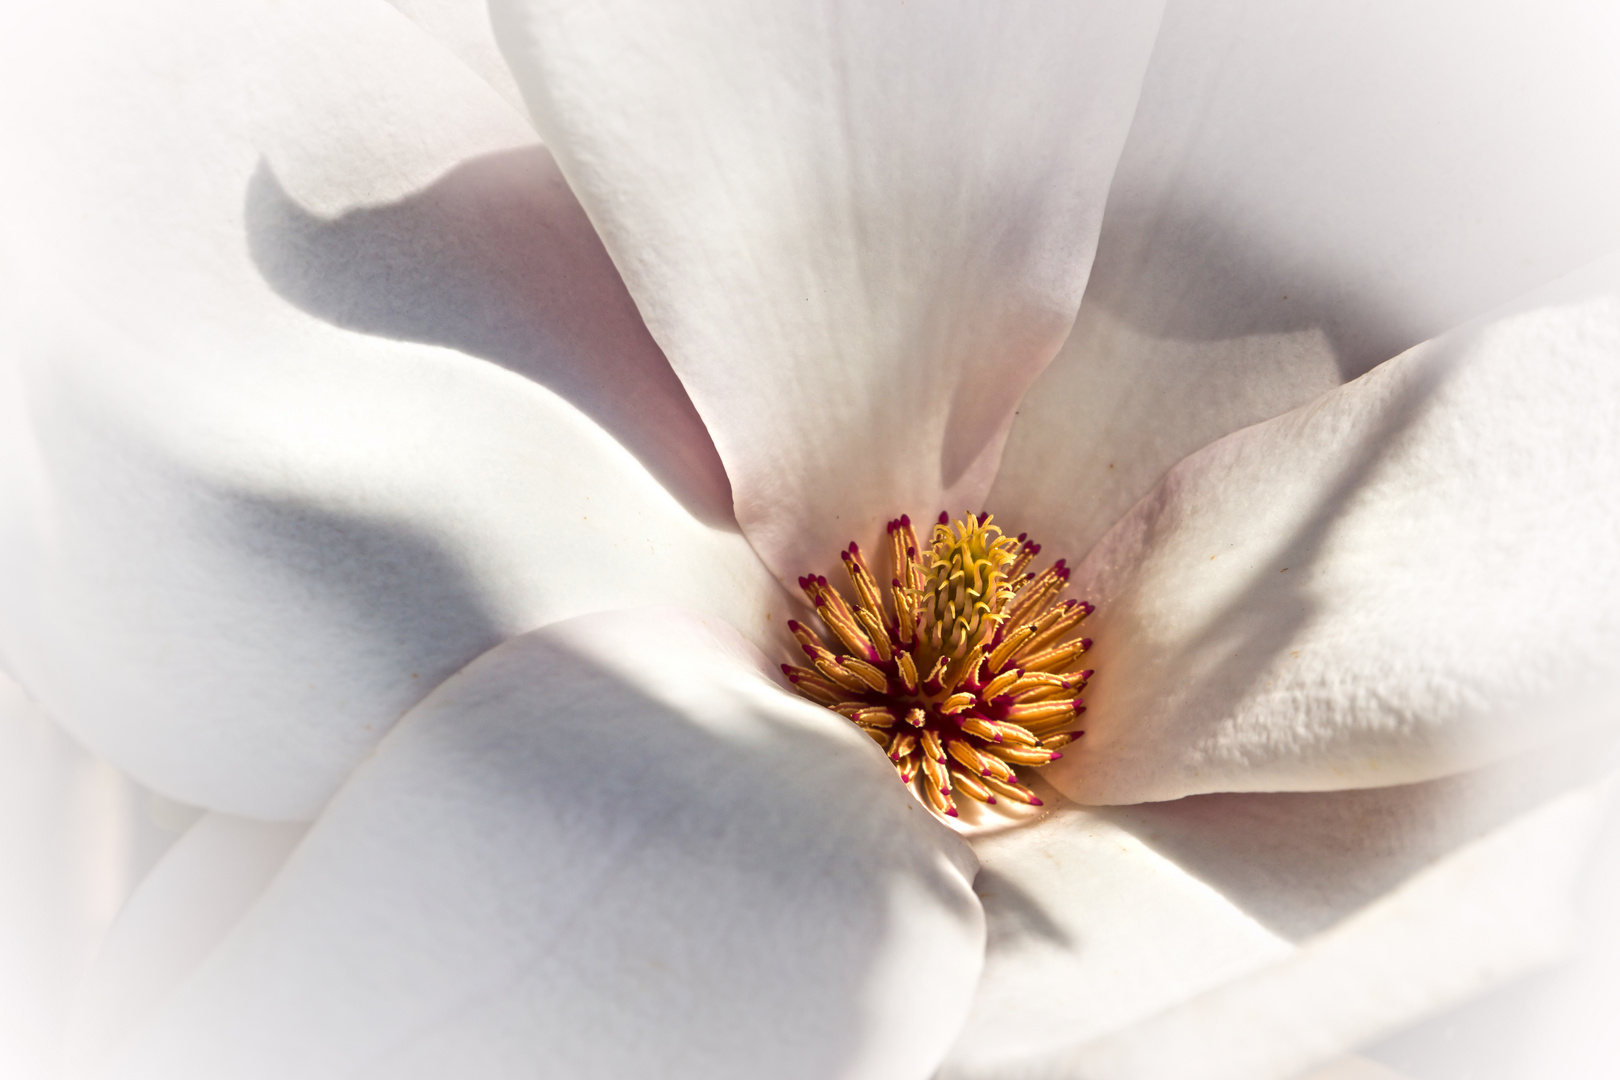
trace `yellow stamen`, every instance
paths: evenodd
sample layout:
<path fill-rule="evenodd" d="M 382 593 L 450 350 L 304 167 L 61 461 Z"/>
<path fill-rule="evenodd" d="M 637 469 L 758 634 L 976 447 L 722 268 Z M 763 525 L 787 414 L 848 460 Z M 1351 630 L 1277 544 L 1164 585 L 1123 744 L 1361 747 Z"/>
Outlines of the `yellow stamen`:
<path fill-rule="evenodd" d="M 816 668 L 821 672 L 832 682 L 843 689 L 856 693 L 863 693 L 870 689 L 864 682 L 852 673 L 847 671 L 837 661 L 828 661 L 816 660 Z"/>
<path fill-rule="evenodd" d="M 996 797 L 978 778 L 961 769 L 953 767 L 950 771 L 954 786 L 954 790 L 958 791 L 980 802 L 992 804 L 996 803 Z"/>
<path fill-rule="evenodd" d="M 1014 669 L 996 676 L 985 686 L 982 692 L 985 699 L 992 699 L 1006 692 L 1009 687 L 1019 680 L 1023 673 L 1020 669 Z"/>
<path fill-rule="evenodd" d="M 889 709 L 882 707 L 869 707 L 858 711 L 850 718 L 862 726 L 887 727 L 893 726 L 896 721 L 896 717 Z"/>
<path fill-rule="evenodd" d="M 874 692 L 883 693 L 888 689 L 888 682 L 886 676 L 879 668 L 854 657 L 842 657 L 842 666 L 871 688 Z"/>
<path fill-rule="evenodd" d="M 783 665 L 783 672 L 803 695 L 846 716 L 886 749 L 901 780 L 936 814 L 956 816 L 953 791 L 981 803 L 996 804 L 998 796 L 1036 806 L 1041 801 L 1018 780 L 1016 768 L 1036 768 L 1055 759 L 1081 732 L 1068 729 L 1083 707 L 1078 697 L 1092 672 L 1065 670 L 1091 643 L 1068 637 L 1091 612 L 1090 604 L 1059 600 L 1071 574 L 1062 560 L 1034 574 L 1025 571 L 1041 548 L 1023 536 L 1006 537 L 989 515 L 969 515 L 953 523 L 942 514 L 925 549 L 906 516 L 888 524 L 889 584 L 885 589 L 855 542 L 840 554 L 855 598 L 852 603 L 823 577 L 811 575 L 799 582 L 826 630 L 826 637 L 795 621 L 788 626 L 810 666 Z"/>
<path fill-rule="evenodd" d="M 1028 805 L 1042 805 L 1041 801 L 1031 791 L 1020 784 L 1003 780 L 994 777 L 986 776 L 981 778 L 986 787 L 999 794 L 1018 802 Z"/>
<path fill-rule="evenodd" d="M 905 689 L 908 694 L 915 695 L 919 685 L 919 677 L 915 663 L 909 651 L 900 651 L 895 657 L 898 674 Z"/>

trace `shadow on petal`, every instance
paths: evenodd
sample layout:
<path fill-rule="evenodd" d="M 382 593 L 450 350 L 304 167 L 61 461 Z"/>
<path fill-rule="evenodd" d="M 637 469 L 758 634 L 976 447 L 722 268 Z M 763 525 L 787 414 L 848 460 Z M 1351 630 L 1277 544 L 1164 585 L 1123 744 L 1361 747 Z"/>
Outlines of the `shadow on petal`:
<path fill-rule="evenodd" d="M 1422 335 L 1372 290 L 1357 290 L 1308 252 L 1246 233 L 1217 206 L 1193 206 L 1187 198 L 1161 210 L 1125 193 L 1109 204 L 1095 266 L 1068 341 L 1023 401 L 987 507 L 1075 559 L 1082 557 L 1179 462 L 1225 436 L 1307 404 L 1412 346 Z"/>
<path fill-rule="evenodd" d="M 1193 796 L 1171 802 L 1094 809 L 1092 813 L 1124 829 L 1219 892 L 1279 936 L 1299 943 L 1344 921 L 1465 845 L 1577 786 L 1599 778 L 1610 759 L 1600 735 L 1477 772 L 1438 780 L 1383 788 L 1318 792 L 1228 793 Z"/>
<path fill-rule="evenodd" d="M 1343 456 L 1345 463 L 1292 534 L 1277 543 L 1270 557 L 1257 560 L 1256 570 L 1232 601 L 1208 618 L 1202 633 L 1194 637 L 1169 663 L 1171 670 L 1202 673 L 1186 690 L 1189 697 L 1202 702 L 1211 715 L 1233 716 L 1239 703 L 1254 692 L 1254 684 L 1295 638 L 1297 630 L 1317 616 L 1320 605 L 1311 597 L 1311 575 L 1342 518 L 1386 460 L 1396 455 L 1404 434 L 1418 423 L 1445 379 L 1455 368 L 1426 364 L 1400 388 L 1399 396 L 1384 407 L 1379 423 Z"/>
<path fill-rule="evenodd" d="M 1128 807 L 1083 808 L 1055 796 L 1048 814 L 1027 828 L 975 838 L 988 931 L 986 967 L 968 1023 L 942 1076 L 1204 1076 L 1174 1040 L 1188 1032 L 1207 1040 L 1211 1076 L 1261 1075 L 1225 1066 L 1234 1048 L 1248 1051 L 1280 1032 L 1337 1031 L 1324 1058 L 1422 1011 L 1544 960 L 1559 940 L 1559 904 L 1572 857 L 1580 857 L 1587 811 L 1601 806 L 1600 783 L 1615 762 L 1613 740 L 1600 734 L 1471 774 L 1398 787 L 1337 792 L 1216 794 Z M 1092 1045 L 1116 1035 L 1178 1063 L 1126 1069 L 1089 1057 Z M 1024 932 L 1030 904 L 1061 930 L 1064 940 L 1039 939 Z M 1061 1066 L 1052 1058 L 1065 1044 L 1077 1049 Z"/>
<path fill-rule="evenodd" d="M 988 507 L 1072 559 L 1083 557 L 1177 462 L 1228 435 L 1307 404 L 1416 343 L 1421 336 L 1408 319 L 1371 290 L 1358 290 L 1309 252 L 1244 231 L 1232 212 L 1184 199 L 1160 209 L 1127 192 L 1111 201 L 1102 232 L 1098 257 L 1073 327 L 1061 351 L 1022 402 Z"/>
<path fill-rule="evenodd" d="M 163 463 L 141 477 L 144 499 L 113 504 L 122 513 L 69 520 L 59 540 L 64 553 L 97 552 L 108 535 L 120 536 L 119 566 L 161 566 L 168 589 L 161 604 L 144 592 L 108 590 L 98 572 L 106 560 L 84 557 L 71 562 L 78 576 L 54 596 L 60 612 L 77 620 L 79 645 L 90 659 L 76 681 L 77 716 L 97 719 L 83 734 L 145 784 L 186 803 L 271 818 L 309 817 L 397 719 L 442 680 L 514 631 L 499 605 L 455 551 L 413 522 L 283 494 L 247 490 Z"/>
<path fill-rule="evenodd" d="M 1358 290 L 1337 265 L 1319 263 L 1319 255 L 1307 246 L 1279 242 L 1243 228 L 1238 210 L 1185 197 L 1151 208 L 1123 195 L 1124 205 L 1110 207 L 1104 223 L 1097 260 L 1081 309 L 1098 308 L 1153 339 L 1212 342 L 1319 331 L 1342 381 L 1349 381 L 1424 339 L 1426 329 L 1368 289 Z"/>
<path fill-rule="evenodd" d="M 729 481 L 713 443 L 681 383 L 646 328 L 609 257 L 545 147 L 536 146 L 479 156 L 458 166 L 422 190 L 391 204 L 355 208 L 328 220 L 303 208 L 262 161 L 247 187 L 245 213 L 250 251 L 262 276 L 279 295 L 304 311 L 345 329 L 401 340 L 446 346 L 486 360 L 543 385 L 572 403 L 627 448 L 690 513 L 711 526 L 735 529 Z"/>
<path fill-rule="evenodd" d="M 954 1036 L 981 966 L 983 935 L 968 849 L 893 783 L 892 769 L 865 736 L 771 684 L 734 633 L 692 617 L 642 609 L 574 620 L 506 641 L 442 685 L 398 726 L 338 793 L 266 892 L 169 1000 L 155 1023 L 122 1050 L 130 1075 L 226 1075 L 232 1062 L 252 1062 L 251 1075 L 737 1077 L 928 1077 Z"/>
<path fill-rule="evenodd" d="M 1093 811 L 1130 832 L 1188 872 L 1206 882 L 1276 934 L 1296 943 L 1332 926 L 1388 892 L 1446 851 L 1459 828 L 1445 816 L 1448 780 L 1393 788 L 1330 792 L 1214 794 L 1128 808 L 1106 808 Z"/>
<path fill-rule="evenodd" d="M 1038 896 L 1018 883 L 1015 879 L 994 869 L 982 865 L 973 883 L 974 892 L 979 895 L 987 910 L 996 912 L 996 918 L 988 922 L 987 929 L 990 938 L 986 949 L 1005 949 L 1023 947 L 1056 946 L 1068 949 L 1077 949 L 1078 945 L 1072 934 L 1060 924 Z"/>
<path fill-rule="evenodd" d="M 1183 534 L 1187 519 L 1224 498 L 1242 498 L 1256 490 L 1288 489 L 1295 479 L 1287 459 L 1238 460 L 1245 443 L 1219 442 L 1171 472 L 1079 567 L 1082 591 L 1096 598 L 1094 666 L 1099 673 L 1090 700 L 1093 718 L 1084 748 L 1047 772 L 1047 779 L 1067 794 L 1093 804 L 1156 801 L 1210 788 L 1210 776 L 1258 777 L 1245 745 L 1233 745 L 1231 735 L 1245 704 L 1263 693 L 1265 681 L 1302 632 L 1325 614 L 1312 578 L 1364 490 L 1381 479 L 1386 462 L 1400 458 L 1404 436 L 1418 424 L 1455 366 L 1417 366 L 1380 404 L 1376 425 L 1342 432 L 1345 445 L 1334 452 L 1334 465 L 1297 507 L 1258 499 L 1241 524 L 1204 539 L 1193 557 Z M 1142 579 L 1163 587 L 1154 575 L 1177 574 L 1193 584 L 1203 558 L 1226 550 L 1216 544 L 1252 543 L 1219 586 L 1210 590 L 1207 605 L 1176 625 L 1139 594 Z M 1320 753 L 1335 731 L 1289 730 L 1296 754 Z M 1144 783 L 1139 777 L 1155 760 L 1155 748 L 1177 747 L 1184 762 Z M 1234 785 L 1240 791 L 1286 786 L 1251 781 Z M 1250 486 L 1226 496 L 1220 486 L 1228 481 Z M 1156 686 L 1173 689 L 1144 703 Z"/>

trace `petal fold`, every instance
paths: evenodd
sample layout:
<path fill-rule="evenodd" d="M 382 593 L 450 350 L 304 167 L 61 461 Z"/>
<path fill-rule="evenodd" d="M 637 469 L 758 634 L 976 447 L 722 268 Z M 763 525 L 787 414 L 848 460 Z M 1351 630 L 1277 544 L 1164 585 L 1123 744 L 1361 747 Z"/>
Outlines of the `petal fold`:
<path fill-rule="evenodd" d="M 1152 832 L 1051 794 L 1052 812 L 1028 825 L 972 839 L 981 867 L 974 886 L 984 905 L 988 932 L 986 966 L 967 1023 L 942 1072 L 947 1078 L 995 1076 L 1002 1063 L 1028 1059 L 1125 1028 L 1166 1008 L 1291 956 L 1295 947 L 1286 939 L 1156 843 Z"/>
<path fill-rule="evenodd" d="M 659 601 L 713 610 L 763 641 L 781 592 L 736 529 L 723 468 L 691 403 L 646 330 L 590 224 L 526 122 L 463 63 L 386 4 L 229 0 L 203 7 L 166 1 L 139 8 L 97 2 L 8 9 L 0 17 L 1 108 L 14 152 L 35 164 L 0 177 L 7 204 L 31 207 L 3 224 L 7 277 L 0 314 L 0 650 L 28 689 L 74 733 L 148 786 L 182 802 L 260 818 L 309 818 L 397 718 L 449 674 L 507 636 L 584 612 Z"/>
<path fill-rule="evenodd" d="M 442 44 L 520 112 L 524 109 L 522 97 L 494 39 L 487 3 L 482 0 L 387 0 L 390 4 Z"/>
<path fill-rule="evenodd" d="M 145 820 L 139 791 L 115 770 L 88 754 L 42 713 L 11 680 L 0 674 L 0 1075 L 10 1080 L 58 1080 L 58 1051 L 76 991 L 118 907 L 150 861 L 149 852 L 163 840 Z"/>
<path fill-rule="evenodd" d="M 1096 668 L 1085 740 L 1045 775 L 1055 786 L 1087 804 L 1137 802 L 1219 790 L 1312 790 L 1412 782 L 1480 766 L 1609 717 L 1602 703 L 1620 652 L 1620 260 L 1617 255 L 1411 351 L 1303 408 L 1230 436 L 1183 461 L 1099 544 L 1076 571 L 1076 592 L 1096 602 L 1090 665 Z"/>
<path fill-rule="evenodd" d="M 643 0 L 587 5 L 535 0 L 496 0 L 495 31 L 539 126 L 710 430 L 733 483 L 738 520 L 768 564 L 785 577 L 819 566 L 852 537 L 869 540 L 887 517 L 979 507 L 992 478 L 1016 403 L 1068 333 L 1093 257 L 1104 197 L 1126 132 L 1159 15 L 1157 3 L 838 5 L 708 4 L 701 15 Z"/>
<path fill-rule="evenodd" d="M 66 1047 L 69 1075 L 91 1075 L 117 1044 L 147 1021 L 172 991 L 211 953 L 276 875 L 308 828 L 306 823 L 261 822 L 219 814 L 208 814 L 191 826 L 140 884 L 118 915 L 79 994 Z"/>
<path fill-rule="evenodd" d="M 1603 0 L 1562 0 L 1530 7 L 1374 0 L 1347 6 L 1268 0 L 1176 0 L 1168 5 L 1107 205 L 1095 266 L 1071 338 L 1022 403 L 989 507 L 1042 537 L 1072 536 L 1077 559 L 1177 461 L 1219 437 L 1301 405 L 1372 366 L 1620 247 L 1620 154 L 1610 133 L 1620 127 L 1620 15 Z"/>
<path fill-rule="evenodd" d="M 1207 795 L 1166 803 L 1088 810 L 1064 803 L 1034 827 L 975 842 L 990 936 L 986 972 L 968 1024 L 941 1074 L 942 1080 L 1150 1080 L 1168 1075 L 1196 1080 L 1288 1080 L 1414 1021 L 1509 981 L 1557 958 L 1572 944 L 1574 887 L 1596 830 L 1614 803 L 1613 747 L 1588 739 L 1480 772 L 1417 784 L 1361 791 Z"/>
<path fill-rule="evenodd" d="M 982 963 L 983 915 L 968 885 L 976 864 L 968 847 L 904 792 L 879 748 L 850 724 L 785 692 L 766 675 L 763 657 L 727 626 L 684 611 L 642 609 L 571 620 L 506 642 L 445 683 L 407 716 L 330 804 L 266 892 L 140 1035 L 124 1045 L 107 1075 L 120 1078 L 636 1076 L 929 1078 L 959 1027 Z"/>

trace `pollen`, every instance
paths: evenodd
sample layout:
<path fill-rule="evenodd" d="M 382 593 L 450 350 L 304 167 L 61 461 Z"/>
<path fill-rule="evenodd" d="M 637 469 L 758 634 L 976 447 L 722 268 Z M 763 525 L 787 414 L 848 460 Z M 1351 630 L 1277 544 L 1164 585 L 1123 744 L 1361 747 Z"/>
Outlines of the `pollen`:
<path fill-rule="evenodd" d="M 788 625 L 809 662 L 781 667 L 800 694 L 848 718 L 886 750 L 902 782 L 937 815 L 957 818 L 959 797 L 993 805 L 1001 799 L 1038 807 L 1042 802 L 1020 778 L 1019 770 L 1038 768 L 1062 757 L 1061 749 L 1085 734 L 1076 725 L 1085 708 L 1080 695 L 1094 673 L 1077 665 L 1092 643 L 1076 633 L 1093 608 L 1088 602 L 1061 599 L 1071 574 L 1063 559 L 1037 572 L 1029 569 L 1042 548 L 1023 534 L 1007 537 L 988 514 L 968 514 L 954 523 L 942 512 L 925 550 L 906 515 L 887 524 L 891 579 L 883 588 L 854 541 L 842 554 L 852 600 L 821 575 L 798 579 L 826 633 L 792 620 Z"/>

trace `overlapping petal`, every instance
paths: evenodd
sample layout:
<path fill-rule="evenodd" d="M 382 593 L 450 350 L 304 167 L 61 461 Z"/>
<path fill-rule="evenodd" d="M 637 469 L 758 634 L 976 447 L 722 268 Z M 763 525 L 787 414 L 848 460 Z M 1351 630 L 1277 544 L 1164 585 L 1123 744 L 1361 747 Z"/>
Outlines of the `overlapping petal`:
<path fill-rule="evenodd" d="M 1167 1007 L 1288 957 L 1294 951 L 1286 938 L 1200 876 L 1181 851 L 1160 848 L 1153 833 L 1117 815 L 1080 808 L 1041 786 L 1053 810 L 1036 822 L 972 838 L 982 868 L 974 887 L 984 903 L 989 933 L 985 970 L 968 1020 L 949 1058 L 946 1076 L 994 1075 L 1002 1063 L 1030 1059 L 1131 1026 Z"/>
<path fill-rule="evenodd" d="M 500 0 L 492 6 L 496 32 L 537 121 L 714 437 L 733 483 L 739 522 L 768 563 L 785 576 L 824 564 L 850 537 L 873 538 L 888 515 L 981 504 L 1018 399 L 1067 334 L 1091 264 L 1104 197 L 1133 108 L 1158 16 L 1154 3 L 877 5 L 706 4 L 701 13 L 660 3 L 567 4 L 532 0 Z"/>
<path fill-rule="evenodd" d="M 1571 940 L 1571 884 L 1595 828 L 1613 803 L 1612 755 L 1590 739 L 1464 776 L 1412 785 L 1342 792 L 1211 795 L 1133 807 L 1087 810 L 1064 803 L 1033 826 L 975 842 L 990 934 L 986 971 L 972 1015 L 941 1076 L 956 1080 L 1067 1077 L 1119 1080 L 1164 1076 L 1258 1080 L 1291 1078 L 1413 1020 L 1507 981 L 1558 956 Z"/>
<path fill-rule="evenodd" d="M 494 38 L 487 4 L 480 0 L 387 0 L 390 4 L 434 38 L 483 79 L 517 110 L 524 110 L 522 96 L 501 54 Z"/>
<path fill-rule="evenodd" d="M 271 882 L 308 829 L 308 823 L 263 822 L 220 814 L 207 814 L 191 826 L 119 911 L 117 921 L 95 957 L 95 964 L 78 995 L 70 1034 L 65 1043 L 68 1075 L 92 1075 L 119 1044 L 133 1035 L 159 1010 L 168 996 L 209 956 Z"/>
<path fill-rule="evenodd" d="M 1096 601 L 1093 691 L 1085 740 L 1046 775 L 1058 788 L 1087 803 L 1136 802 L 1213 791 L 1330 789 L 1408 783 L 1474 767 L 1607 717 L 1599 695 L 1620 654 L 1620 365 L 1620 259 L 1617 255 L 1411 351 L 1308 406 L 1228 437 L 1185 460 L 1106 537 L 1076 571 L 1077 590 Z"/>
<path fill-rule="evenodd" d="M 502 43 L 608 248 L 516 114 L 479 19 L 465 5 L 398 0 L 443 48 L 384 7 L 233 0 L 216 6 L 8 13 L 3 61 L 31 91 L 0 107 L 40 170 L 3 179 L 9 197 L 43 212 L 8 229 L 1 451 L 0 651 L 52 708 L 137 775 L 189 801 L 269 816 L 308 816 L 370 751 L 293 856 L 300 829 L 209 816 L 132 905 L 90 1000 L 87 1054 L 118 1077 L 571 1075 L 928 1077 L 967 1015 L 983 938 L 968 849 L 908 799 L 860 732 L 782 693 L 725 619 L 770 645 L 782 598 L 729 519 L 731 464 L 742 527 L 778 573 L 804 568 L 895 510 L 980 502 L 1015 406 L 1068 328 L 1157 16 L 1151 5 L 933 10 L 597 7 L 497 0 Z M 1088 804 L 1224 790 L 1363 788 L 1454 773 L 1584 724 L 1617 652 L 1620 261 L 1425 345 L 1312 406 L 1227 439 L 1186 461 L 1091 554 L 1076 583 L 1099 604 L 1091 732 L 1052 779 Z M 1171 461 L 1611 243 L 1604 153 L 1535 159 L 1503 184 L 1372 182 L 1349 166 L 1392 142 L 1422 162 L 1496 69 L 1423 52 L 1453 29 L 1256 6 L 1236 14 L 1182 3 L 1174 10 L 1110 212 L 1112 244 L 1063 371 L 1035 394 L 992 506 L 1077 553 Z M 945 1076 L 1277 1076 L 1552 953 L 1563 880 L 1601 793 L 1577 792 L 1470 835 L 1416 787 L 1320 795 L 1228 795 L 1109 812 L 1064 805 L 1030 829 L 980 839 L 992 933 L 987 975 Z M 1443 161 L 1515 161 L 1608 118 L 1606 97 L 1546 138 L 1546 106 L 1613 77 L 1596 32 L 1554 85 L 1503 101 L 1511 137 L 1472 158 L 1478 131 L 1448 130 Z M 1574 170 L 1584 186 L 1515 232 L 1477 227 Z M 1368 127 L 1390 107 L 1352 92 L 1381 63 L 1390 99 L 1422 98 L 1392 131 Z M 619 613 L 511 636 L 578 612 L 652 601 L 701 605 L 707 614 Z M 1474 50 L 1520 31 L 1498 14 L 1461 35 Z M 1286 1018 L 1288 1040 L 1240 1042 L 1256 1015 Z M 507 639 L 418 704 L 427 687 Z M 1585 9 L 1559 8 L 1558 40 Z"/>
<path fill-rule="evenodd" d="M 0 37 L 9 89 L 3 104 L 11 151 L 30 167 L 6 170 L 7 223 L 0 433 L 0 649 L 20 680 L 73 731 L 149 785 L 183 801 L 264 817 L 309 816 L 404 710 L 469 659 L 516 632 L 585 611 L 659 601 L 709 608 L 763 641 L 780 594 L 731 522 L 725 475 L 701 422 L 646 330 L 583 213 L 524 120 L 454 56 L 386 5 L 232 0 L 207 6 L 80 3 L 7 9 Z"/>
<path fill-rule="evenodd" d="M 266 892 L 144 1030 L 119 1048 L 107 1076 L 182 1078 L 530 1076 L 857 1077 L 924 1080 L 936 1067 L 966 1011 L 982 960 L 983 915 L 968 886 L 975 863 L 965 844 L 900 789 L 879 749 L 853 727 L 777 687 L 762 656 L 726 626 L 684 611 L 635 610 L 568 621 L 506 642 L 445 683 L 401 722 L 330 804 Z"/>
<path fill-rule="evenodd" d="M 54 1080 L 62 1034 L 78 984 L 117 909 L 146 863 L 141 857 L 155 830 L 142 828 L 132 786 L 112 768 L 88 755 L 43 715 L 12 682 L 0 675 L 0 1075 L 9 1080 Z"/>
<path fill-rule="evenodd" d="M 1294 4 L 1283 0 L 1176 0 L 1168 5 L 1131 130 L 1110 193 L 1096 264 L 1072 336 L 1022 404 L 989 506 L 1029 514 L 1017 527 L 1072 540 L 1077 559 L 1177 461 L 1215 439 L 1308 402 L 1338 383 L 1620 246 L 1620 145 L 1610 136 L 1620 125 L 1620 14 L 1601 0 L 1561 0 L 1536 6 L 1374 0 L 1353 5 Z"/>

